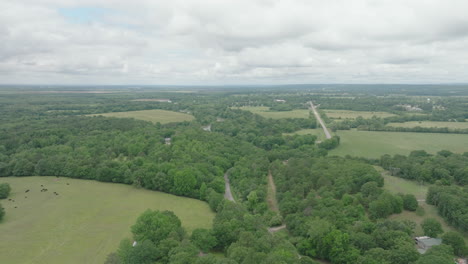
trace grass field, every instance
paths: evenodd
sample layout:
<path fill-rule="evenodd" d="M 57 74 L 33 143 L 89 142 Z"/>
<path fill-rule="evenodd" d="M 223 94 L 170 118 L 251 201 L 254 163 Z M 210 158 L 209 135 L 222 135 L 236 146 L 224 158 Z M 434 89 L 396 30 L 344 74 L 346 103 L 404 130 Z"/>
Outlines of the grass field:
<path fill-rule="evenodd" d="M 383 118 L 392 116 L 396 116 L 394 114 L 386 112 L 380 112 L 360 111 L 342 110 L 322 109 L 322 111 L 324 111 L 328 118 L 333 119 L 354 119 L 360 116 L 364 118 L 370 118 L 373 116 L 375 116 Z"/>
<path fill-rule="evenodd" d="M 291 133 L 284 133 L 284 135 L 295 135 L 293 134 L 302 135 L 311 134 L 317 136 L 317 140 L 322 141 L 326 139 L 325 136 L 323 129 L 319 128 L 315 128 L 317 129 L 305 129 L 299 130 L 295 132 Z"/>
<path fill-rule="evenodd" d="M 413 181 L 403 179 L 398 177 L 392 176 L 386 171 L 381 168 L 376 166 L 377 170 L 382 173 L 385 181 L 384 188 L 389 191 L 396 194 L 401 193 L 407 194 L 411 194 L 415 195 L 416 199 L 421 200 L 425 200 L 427 192 L 429 185 L 421 185 Z M 410 220 L 416 222 L 417 226 L 415 230 L 415 235 L 418 236 L 424 235 L 421 226 L 420 228 L 420 223 L 426 218 L 434 218 L 438 220 L 441 224 L 445 232 L 449 231 L 453 231 L 461 233 L 464 237 L 465 241 L 468 241 L 468 236 L 456 229 L 448 225 L 443 218 L 439 215 L 435 206 L 429 205 L 423 201 L 419 201 L 419 205 L 424 208 L 425 214 L 422 216 L 417 215 L 415 212 L 405 211 L 404 210 L 401 214 L 397 214 L 390 216 L 390 219 L 399 220 Z"/>
<path fill-rule="evenodd" d="M 308 109 L 297 109 L 289 111 L 271 111 L 270 112 L 269 107 L 251 107 L 246 106 L 242 107 L 237 108 L 239 109 L 249 111 L 255 114 L 257 114 L 266 118 L 278 119 L 285 118 L 309 118 L 310 114 Z"/>
<path fill-rule="evenodd" d="M 336 155 L 343 156 L 347 155 L 372 158 L 378 158 L 382 155 L 387 154 L 401 154 L 406 155 L 415 150 L 425 150 L 430 153 L 435 153 L 441 150 L 449 150 L 454 152 L 461 153 L 468 151 L 468 134 L 422 133 L 398 132 L 383 132 L 369 131 L 343 130 L 336 133 L 340 138 L 340 145 L 335 149 L 330 151 L 330 155 Z"/>
<path fill-rule="evenodd" d="M 98 114 L 89 116 L 94 116 L 99 115 L 108 117 L 129 118 L 133 118 L 148 121 L 155 123 L 159 122 L 162 124 L 174 122 L 178 122 L 189 121 L 193 120 L 195 118 L 193 116 L 188 114 L 170 111 L 162 110 L 144 110 L 140 111 L 116 112 Z"/>
<path fill-rule="evenodd" d="M 116 250 L 121 240 L 126 237 L 131 238 L 130 228 L 135 222 L 137 217 L 147 209 L 171 210 L 180 218 L 184 227 L 190 232 L 196 228 L 211 228 L 212 220 L 214 216 L 206 203 L 196 200 L 143 189 L 139 189 L 126 185 L 65 178 L 47 177 L 0 178 L 0 182 L 9 182 L 12 188 L 11 198 L 16 201 L 0 200 L 6 211 L 6 217 L 0 225 L 0 263 L 103 263 L 109 253 Z M 42 185 L 49 190 L 41 193 Z M 29 193 L 25 193 L 26 189 L 30 189 Z M 55 191 L 60 195 L 53 195 Z"/>
<path fill-rule="evenodd" d="M 425 121 L 410 121 L 412 122 L 396 123 L 390 123 L 386 125 L 388 126 L 401 127 L 407 127 L 411 128 L 419 126 L 420 127 L 433 127 L 444 128 L 446 127 L 452 129 L 468 129 L 468 122 L 445 122 Z"/>

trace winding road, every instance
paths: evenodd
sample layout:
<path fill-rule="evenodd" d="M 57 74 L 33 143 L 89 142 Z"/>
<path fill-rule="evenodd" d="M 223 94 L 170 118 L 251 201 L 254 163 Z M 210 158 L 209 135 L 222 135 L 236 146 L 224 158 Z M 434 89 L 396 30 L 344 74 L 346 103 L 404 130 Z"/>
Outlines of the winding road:
<path fill-rule="evenodd" d="M 331 135 L 325 125 L 325 123 L 324 123 L 316 109 L 316 108 L 311 101 L 309 101 L 310 107 L 314 114 L 316 118 L 319 122 L 321 126 L 322 127 L 326 137 L 326 139 L 331 139 Z"/>
<path fill-rule="evenodd" d="M 235 203 L 235 201 L 232 194 L 230 186 L 230 182 L 228 177 L 228 173 L 227 171 L 224 175 L 225 185 L 225 191 L 224 198 L 231 201 Z"/>

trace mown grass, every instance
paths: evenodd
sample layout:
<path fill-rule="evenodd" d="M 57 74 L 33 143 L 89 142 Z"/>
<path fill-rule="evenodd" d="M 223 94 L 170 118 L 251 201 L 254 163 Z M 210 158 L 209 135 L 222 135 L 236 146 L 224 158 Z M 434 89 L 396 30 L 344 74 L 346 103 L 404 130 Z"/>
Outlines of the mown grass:
<path fill-rule="evenodd" d="M 178 122 L 189 121 L 193 120 L 195 118 L 193 116 L 188 114 L 177 112 L 162 110 L 144 110 L 140 111 L 116 112 L 89 115 L 94 116 L 99 115 L 108 117 L 129 118 L 133 118 L 141 120 L 149 121 L 155 123 L 159 122 L 162 124 L 174 122 Z"/>
<path fill-rule="evenodd" d="M 104 183 L 93 181 L 51 177 L 10 177 L 0 178 L 0 182 L 9 182 L 12 188 L 11 198 L 16 201 L 0 200 L 6 211 L 6 217 L 0 224 L 0 263 L 103 263 L 107 255 L 117 249 L 120 241 L 124 238 L 131 238 L 130 228 L 135 222 L 137 217 L 147 209 L 160 210 L 171 210 L 180 218 L 184 227 L 190 232 L 196 228 L 210 228 L 214 215 L 207 204 L 201 201 L 143 189 L 121 184 Z M 47 188 L 48 192 L 39 192 L 43 188 Z M 30 192 L 25 193 L 28 188 Z M 59 195 L 52 193 L 56 191 Z"/>
<path fill-rule="evenodd" d="M 328 118 L 335 119 L 354 119 L 360 116 L 364 118 L 370 118 L 374 116 L 383 118 L 392 116 L 396 116 L 394 114 L 386 112 L 380 112 L 362 111 L 340 110 L 326 109 L 322 109 L 322 111 L 326 114 Z"/>
<path fill-rule="evenodd" d="M 249 111 L 255 114 L 257 114 L 266 118 L 278 119 L 285 118 L 309 118 L 310 114 L 308 109 L 296 109 L 289 111 L 271 111 L 270 112 L 269 107 L 265 107 L 257 106 L 255 107 L 246 106 L 237 108 L 242 110 Z"/>
<path fill-rule="evenodd" d="M 429 185 L 423 185 L 416 182 L 393 176 L 390 175 L 388 171 L 385 171 L 382 167 L 375 166 L 376 170 L 379 171 L 384 178 L 384 183 L 385 189 L 389 190 L 390 192 L 398 194 L 398 193 L 411 194 L 415 195 L 416 199 L 425 200 Z"/>
<path fill-rule="evenodd" d="M 347 155 L 371 158 L 379 158 L 381 155 L 388 154 L 392 155 L 397 154 L 407 155 L 414 150 L 425 150 L 430 153 L 435 153 L 441 150 L 448 150 L 458 153 L 462 153 L 468 151 L 468 134 L 422 133 L 398 132 L 381 132 L 371 131 L 343 130 L 336 133 L 340 138 L 340 145 L 335 149 L 330 151 L 330 155 L 334 155 L 343 156 Z"/>
<path fill-rule="evenodd" d="M 445 122 L 425 121 L 410 121 L 412 122 L 396 123 L 390 123 L 386 126 L 401 127 L 413 128 L 416 127 L 423 127 L 428 128 L 433 127 L 455 129 L 468 129 L 468 122 Z"/>

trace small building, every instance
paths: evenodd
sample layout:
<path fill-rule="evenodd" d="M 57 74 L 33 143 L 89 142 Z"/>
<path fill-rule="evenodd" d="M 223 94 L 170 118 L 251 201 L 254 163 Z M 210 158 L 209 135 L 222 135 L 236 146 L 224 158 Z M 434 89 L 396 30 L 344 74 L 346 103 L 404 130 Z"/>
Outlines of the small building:
<path fill-rule="evenodd" d="M 437 238 L 433 238 L 426 236 L 422 236 L 420 237 L 415 237 L 414 239 L 417 246 L 417 249 L 419 253 L 423 254 L 429 249 L 433 246 L 439 245 L 442 243 L 442 239 Z"/>
<path fill-rule="evenodd" d="M 167 138 L 165 138 L 165 144 L 167 145 L 171 145 L 171 138 L 169 137 Z"/>
<path fill-rule="evenodd" d="M 210 124 L 206 126 L 202 126 L 202 128 L 204 131 L 211 132 L 211 124 Z"/>
<path fill-rule="evenodd" d="M 280 99 L 276 99 L 273 101 L 281 103 L 285 103 L 286 101 L 287 100 Z"/>

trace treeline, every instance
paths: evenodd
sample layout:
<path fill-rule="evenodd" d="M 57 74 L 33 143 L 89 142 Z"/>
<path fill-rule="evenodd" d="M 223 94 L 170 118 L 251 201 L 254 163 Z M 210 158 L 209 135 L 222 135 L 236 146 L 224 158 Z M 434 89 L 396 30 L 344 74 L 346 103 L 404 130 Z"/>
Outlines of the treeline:
<path fill-rule="evenodd" d="M 327 260 L 337 264 L 354 263 L 364 264 L 375 263 L 409 264 L 418 261 L 420 255 L 416 250 L 411 236 L 415 227 L 415 223 L 408 221 L 399 221 L 383 220 L 391 214 L 400 212 L 410 204 L 414 205 L 415 197 L 409 197 L 412 202 L 404 204 L 408 197 L 394 195 L 383 190 L 383 178 L 372 166 L 358 161 L 334 157 L 332 158 L 311 158 L 291 159 L 286 163 L 277 161 L 272 164 L 271 168 L 277 187 L 280 211 L 293 238 L 291 240 L 301 255 Z"/>
<path fill-rule="evenodd" d="M 431 186 L 428 191 L 426 201 L 428 203 L 436 206 L 440 215 L 451 225 L 463 231 L 468 232 L 468 190 L 466 187 L 452 186 Z"/>
<path fill-rule="evenodd" d="M 464 185 L 468 184 L 468 152 L 461 154 L 456 154 L 446 150 L 440 151 L 435 155 L 433 155 L 421 150 L 422 151 L 414 151 L 409 154 L 409 156 L 397 155 L 392 156 L 388 155 L 384 155 L 379 159 L 379 164 L 393 175 L 399 177 L 424 183 L 436 183 L 444 185 L 456 184 L 460 185 Z"/>
<path fill-rule="evenodd" d="M 431 116 L 417 115 L 404 115 L 402 116 L 381 118 L 374 116 L 372 118 L 366 119 L 360 116 L 355 119 L 347 119 L 340 121 L 332 121 L 329 126 L 333 131 L 340 130 L 348 130 L 352 128 L 357 128 L 358 130 L 369 131 L 377 131 L 400 132 L 410 132 L 433 133 L 447 133 L 468 134 L 468 129 L 460 129 L 444 127 L 422 127 L 418 126 L 414 127 L 408 127 L 388 126 L 387 124 L 395 122 L 423 121 L 425 120 L 430 121 L 447 121 L 445 120 L 434 120 Z"/>

